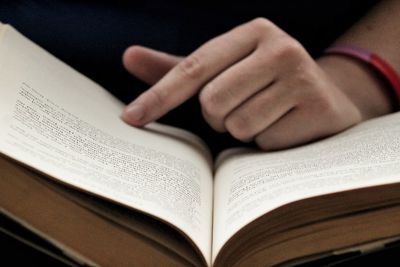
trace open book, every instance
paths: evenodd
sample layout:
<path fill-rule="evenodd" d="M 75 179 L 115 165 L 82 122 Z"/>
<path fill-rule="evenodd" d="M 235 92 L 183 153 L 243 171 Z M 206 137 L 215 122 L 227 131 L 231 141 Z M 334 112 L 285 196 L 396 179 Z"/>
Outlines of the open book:
<path fill-rule="evenodd" d="M 368 121 L 330 138 L 304 146 L 284 151 L 268 152 L 239 148 L 223 151 L 214 164 L 204 142 L 186 131 L 154 123 L 142 129 L 130 127 L 118 118 L 125 106 L 102 88 L 51 55 L 21 35 L 9 25 L 1 25 L 0 32 L 0 206 L 3 213 L 45 238 L 69 255 L 91 265 L 112 266 L 270 266 L 317 258 L 364 245 L 400 237 L 400 114 L 394 114 Z"/>

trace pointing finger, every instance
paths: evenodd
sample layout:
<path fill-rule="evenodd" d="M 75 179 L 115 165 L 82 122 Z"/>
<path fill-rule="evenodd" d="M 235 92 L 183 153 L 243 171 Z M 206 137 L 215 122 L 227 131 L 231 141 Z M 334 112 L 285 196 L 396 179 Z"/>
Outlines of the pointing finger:
<path fill-rule="evenodd" d="M 236 62 L 250 54 L 257 47 L 257 36 L 251 28 L 253 24 L 244 24 L 206 43 L 193 53 L 184 59 L 169 72 L 157 83 L 151 88 L 141 95 L 125 109 L 122 118 L 130 124 L 137 126 L 142 126 L 149 122 L 154 121 L 191 97 L 199 91 L 205 83 Z"/>

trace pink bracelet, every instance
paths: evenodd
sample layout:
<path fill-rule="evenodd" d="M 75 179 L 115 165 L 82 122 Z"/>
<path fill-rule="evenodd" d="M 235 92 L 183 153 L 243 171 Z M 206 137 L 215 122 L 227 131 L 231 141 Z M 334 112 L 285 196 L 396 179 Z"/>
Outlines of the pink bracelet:
<path fill-rule="evenodd" d="M 349 56 L 360 60 L 367 63 L 382 75 L 386 80 L 392 87 L 396 95 L 399 102 L 400 102 L 400 80 L 399 76 L 396 72 L 387 62 L 377 55 L 366 50 L 362 48 L 348 45 L 337 44 L 339 45 L 334 45 L 328 48 L 323 52 L 326 54 L 337 54 Z"/>

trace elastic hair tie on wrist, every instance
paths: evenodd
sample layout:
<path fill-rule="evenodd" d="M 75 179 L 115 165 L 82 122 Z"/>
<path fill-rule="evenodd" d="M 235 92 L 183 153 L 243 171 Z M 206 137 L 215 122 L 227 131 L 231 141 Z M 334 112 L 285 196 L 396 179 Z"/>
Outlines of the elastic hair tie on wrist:
<path fill-rule="evenodd" d="M 384 60 L 379 56 L 369 51 L 359 47 L 349 45 L 345 45 L 337 44 L 339 45 L 334 45 L 328 48 L 323 52 L 326 54 L 336 54 L 349 56 L 360 60 L 368 64 L 382 76 L 392 87 L 397 97 L 397 99 L 400 103 L 400 79 L 398 75 L 394 69 Z"/>

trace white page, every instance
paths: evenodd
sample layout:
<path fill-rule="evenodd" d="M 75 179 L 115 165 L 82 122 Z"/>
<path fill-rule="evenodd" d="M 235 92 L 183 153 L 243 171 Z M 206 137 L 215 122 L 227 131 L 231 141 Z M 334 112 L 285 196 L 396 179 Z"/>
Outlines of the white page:
<path fill-rule="evenodd" d="M 242 149 L 226 151 L 225 155 L 221 156 L 215 179 L 213 255 L 213 261 L 225 242 L 241 228 L 262 215 L 282 205 L 298 200 L 319 195 L 388 183 L 400 182 L 400 112 L 380 118 L 368 121 L 330 138 L 305 146 L 284 151 L 270 152 L 259 152 Z"/>
<path fill-rule="evenodd" d="M 212 188 L 212 168 L 209 154 L 196 138 L 188 133 L 169 127 L 153 124 L 150 130 L 137 129 L 124 124 L 119 117 L 123 108 L 122 104 L 99 86 L 76 72 L 26 39 L 7 25 L 0 47 L 0 152 L 20 161 L 64 182 L 156 216 L 178 227 L 198 245 L 208 262 L 211 258 Z"/>

